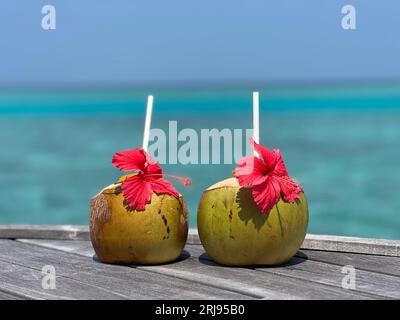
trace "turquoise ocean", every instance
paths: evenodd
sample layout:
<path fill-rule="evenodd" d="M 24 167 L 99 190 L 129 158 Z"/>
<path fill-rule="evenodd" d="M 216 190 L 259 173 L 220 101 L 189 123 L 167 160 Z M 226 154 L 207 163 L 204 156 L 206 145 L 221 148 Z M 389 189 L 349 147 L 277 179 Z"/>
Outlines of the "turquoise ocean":
<path fill-rule="evenodd" d="M 168 121 L 177 120 L 178 130 L 185 128 L 202 129 L 246 129 L 252 126 L 251 90 L 234 88 L 205 89 L 201 88 L 170 89 L 164 88 L 151 91 L 143 89 L 83 89 L 0 90 L 0 223 L 79 224 L 88 224 L 89 200 L 104 187 L 116 181 L 121 173 L 110 164 L 114 152 L 141 146 L 146 100 L 148 94 L 155 94 L 152 127 L 168 130 Z M 317 86 L 260 88 L 261 143 L 271 148 L 280 148 L 290 175 L 302 183 L 308 197 L 310 214 L 309 233 L 400 239 L 400 199 L 397 193 L 400 189 L 400 85 L 356 86 Z M 197 205 L 203 190 L 213 183 L 231 176 L 235 164 L 205 165 L 168 164 L 163 166 L 165 172 L 192 178 L 193 186 L 187 188 L 174 184 L 188 201 L 190 226 L 195 228 Z"/>

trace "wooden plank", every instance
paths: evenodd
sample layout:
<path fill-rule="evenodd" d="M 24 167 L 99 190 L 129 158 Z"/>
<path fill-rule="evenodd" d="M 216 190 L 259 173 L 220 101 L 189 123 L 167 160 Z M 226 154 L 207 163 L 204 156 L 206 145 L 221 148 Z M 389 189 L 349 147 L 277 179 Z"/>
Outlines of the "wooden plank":
<path fill-rule="evenodd" d="M 47 298 L 55 299 L 59 298 L 108 299 L 191 299 L 249 299 L 249 296 L 201 284 L 194 286 L 192 282 L 175 278 L 170 275 L 156 274 L 130 267 L 102 264 L 86 257 L 10 240 L 0 240 L 0 288 L 36 299 Z M 57 290 L 44 290 L 41 286 L 41 270 L 44 265 L 51 265 L 55 267 L 57 278 Z"/>
<path fill-rule="evenodd" d="M 89 240 L 89 235 L 88 226 L 70 225 L 10 225 L 0 224 L 0 239 L 13 239 L 20 238 L 43 239 L 53 239 L 76 240 Z"/>
<path fill-rule="evenodd" d="M 197 228 L 191 228 L 190 230 L 189 228 L 188 238 L 186 243 L 189 244 L 197 245 L 201 245 L 201 242 L 198 233 Z"/>
<path fill-rule="evenodd" d="M 394 298 L 398 299 L 400 296 L 400 277 L 394 276 L 356 269 L 356 290 L 342 289 L 342 282 L 343 278 L 346 274 L 342 273 L 342 267 L 345 265 L 333 265 L 328 263 L 324 263 L 316 261 L 308 260 L 305 253 L 299 252 L 297 256 L 293 258 L 288 264 L 279 266 L 269 267 L 261 267 L 255 268 L 255 270 L 293 278 L 300 279 L 310 282 L 314 282 L 336 287 L 348 292 L 353 292 L 363 294 L 369 294 L 386 298 Z M 195 250 L 199 253 L 203 250 L 195 246 L 189 246 L 192 247 L 191 254 Z M 212 260 L 207 254 L 203 254 L 200 259 Z"/>
<path fill-rule="evenodd" d="M 347 265 L 352 265 L 357 269 L 392 275 L 396 276 L 400 276 L 400 257 L 370 255 L 354 253 L 333 252 L 327 251 L 306 250 L 302 250 L 300 257 L 304 254 L 311 260 L 334 264 L 342 266 Z"/>
<path fill-rule="evenodd" d="M 44 289 L 42 286 L 43 275 L 40 269 L 23 266 L 16 263 L 11 263 L 0 260 L 0 290 L 13 293 L 13 294 L 26 299 L 50 299 L 54 300 L 75 299 L 127 299 L 123 296 L 95 286 L 85 284 L 66 277 L 57 275 L 56 284 L 56 289 Z"/>
<path fill-rule="evenodd" d="M 338 252 L 361 253 L 371 255 L 391 256 L 400 257 L 400 240 L 391 240 L 381 239 L 365 238 L 338 236 L 322 235 L 307 234 L 305 239 L 300 249 L 305 249 Z M 190 241 L 188 244 L 201 244 L 201 242 L 196 229 L 191 230 Z"/>
<path fill-rule="evenodd" d="M 307 234 L 306 238 L 301 249 L 307 249 L 339 252 L 360 253 L 373 255 L 394 256 L 400 256 L 400 240 L 389 240 L 351 237 Z M 90 240 L 88 226 L 58 225 L 0 225 L 0 238 L 7 239 L 14 239 L 18 238 L 33 239 L 76 240 Z M 196 228 L 189 229 L 187 244 L 201 244 Z"/>
<path fill-rule="evenodd" d="M 156 274 L 171 275 L 180 279 L 191 281 L 193 286 L 197 286 L 198 284 L 211 285 L 214 287 L 241 293 L 248 295 L 254 298 L 261 298 L 267 295 L 271 298 L 279 299 L 280 298 L 293 299 L 297 298 L 296 296 L 284 295 L 276 293 L 269 289 L 261 292 L 259 288 L 237 282 L 236 279 L 237 274 L 234 274 L 226 279 L 227 275 L 225 272 L 225 279 L 221 279 L 219 274 L 215 275 L 212 271 L 210 274 L 211 269 L 206 267 L 205 265 L 199 264 L 197 259 L 190 258 L 188 259 L 179 261 L 163 266 L 136 266 L 134 268 Z M 94 253 L 90 242 L 80 241 L 60 241 L 38 240 L 18 240 L 27 243 L 36 244 L 50 248 L 75 253 L 89 257 L 93 257 Z M 196 269 L 196 265 L 199 265 L 201 270 Z M 249 278 L 247 272 L 245 275 L 246 279 Z"/>
<path fill-rule="evenodd" d="M 144 270 L 162 274 L 172 274 L 176 277 L 183 279 L 187 279 L 199 283 L 206 283 L 214 285 L 218 287 L 245 293 L 256 297 L 282 299 L 356 299 L 379 298 L 379 297 L 367 294 L 361 294 L 334 287 L 312 282 L 302 279 L 297 279 L 265 273 L 246 268 L 230 268 L 217 265 L 212 262 L 202 258 L 204 252 L 201 246 L 197 245 L 187 245 L 186 249 L 192 257 L 186 260 L 171 264 L 162 266 L 140 266 L 136 267 Z M 19 241 L 27 242 L 55 249 L 74 253 L 89 257 L 93 256 L 94 252 L 89 242 L 81 241 L 78 243 L 74 241 L 28 240 L 20 239 Z"/>
<path fill-rule="evenodd" d="M 15 239 L 19 238 L 30 239 L 42 239 L 65 240 L 90 240 L 89 227 L 85 225 L 27 225 L 0 224 L 0 239 Z M 189 229 L 187 244 L 200 244 L 200 240 L 198 236 L 197 229 Z"/>
<path fill-rule="evenodd" d="M 400 256 L 400 240 L 373 239 L 369 238 L 362 238 L 326 235 L 314 235 L 308 234 L 302 246 L 302 249 L 306 249 L 330 251 L 342 252 L 359 253 L 374 255 L 393 256 Z"/>
<path fill-rule="evenodd" d="M 83 256 L 90 258 L 94 257 L 95 253 L 90 241 L 76 240 L 59 240 L 37 239 L 17 239 L 15 241 L 29 244 L 36 245 L 47 248 L 58 250 L 65 252 L 77 254 Z"/>
<path fill-rule="evenodd" d="M 0 290 L 0 300 L 21 300 L 21 297 L 18 296 L 14 294 L 6 292 Z"/>
<path fill-rule="evenodd" d="M 270 268 L 258 268 L 256 269 L 265 272 L 277 274 L 319 283 L 334 286 L 339 288 L 342 287 L 342 282 L 347 273 L 342 273 L 343 266 L 302 259 L 303 258 L 294 257 L 287 265 Z M 367 271 L 355 269 L 356 281 L 356 286 L 354 290 L 350 290 L 362 293 L 368 293 L 385 297 L 399 299 L 400 297 L 400 278 L 393 276 Z"/>
<path fill-rule="evenodd" d="M 341 236 L 321 235 L 307 234 L 305 239 L 300 249 L 307 249 L 325 251 L 359 253 L 374 255 L 391 256 L 400 257 L 400 240 L 392 240 L 368 238 L 350 237 Z M 201 244 L 197 231 L 197 229 L 190 229 L 187 244 Z"/>

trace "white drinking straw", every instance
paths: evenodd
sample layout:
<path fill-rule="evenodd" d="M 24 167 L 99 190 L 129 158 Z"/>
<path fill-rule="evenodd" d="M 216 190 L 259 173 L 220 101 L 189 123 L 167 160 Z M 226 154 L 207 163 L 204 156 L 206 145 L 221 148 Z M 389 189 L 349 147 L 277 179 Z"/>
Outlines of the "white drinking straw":
<path fill-rule="evenodd" d="M 256 143 L 259 143 L 259 92 L 253 92 L 253 138 Z M 256 156 L 257 154 L 254 150 L 254 155 Z"/>
<path fill-rule="evenodd" d="M 151 94 L 150 96 L 149 94 L 147 102 L 147 106 L 145 122 L 143 139 L 143 143 L 142 145 L 144 150 L 147 152 L 149 140 L 151 123 L 152 111 L 154 98 Z"/>

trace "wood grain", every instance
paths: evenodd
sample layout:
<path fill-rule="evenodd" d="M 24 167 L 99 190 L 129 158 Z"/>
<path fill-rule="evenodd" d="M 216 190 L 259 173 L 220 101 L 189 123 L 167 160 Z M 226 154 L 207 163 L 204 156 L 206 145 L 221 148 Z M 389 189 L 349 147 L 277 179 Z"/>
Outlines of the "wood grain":
<path fill-rule="evenodd" d="M 339 288 L 343 292 L 355 292 L 353 293 L 372 295 L 376 298 L 379 296 L 383 298 L 399 299 L 400 295 L 400 277 L 362 270 L 356 268 L 356 290 L 342 289 L 342 282 L 343 278 L 346 274 L 342 273 L 342 267 L 348 264 L 338 265 L 314 261 L 308 258 L 307 254 L 308 250 L 303 252 L 299 252 L 297 256 L 293 258 L 285 265 L 270 267 L 259 267 L 254 269 L 258 271 L 289 277 L 293 279 L 300 279 L 305 281 L 318 283 Z M 198 256 L 203 250 L 197 246 L 190 246 L 192 254 L 195 250 Z M 206 260 L 212 260 L 208 255 L 204 254 L 201 257 Z M 400 266 L 400 259 L 396 258 L 391 258 L 397 261 L 397 265 Z"/>
<path fill-rule="evenodd" d="M 305 280 L 312 282 L 315 282 L 341 288 L 343 279 L 347 273 L 342 272 L 344 266 L 331 264 L 310 260 L 305 260 L 301 258 L 295 257 L 286 265 L 269 268 L 256 268 L 261 271 Z M 367 271 L 357 269 L 355 270 L 356 280 L 356 286 L 354 290 L 345 290 L 356 292 L 378 295 L 383 297 L 399 299 L 400 297 L 400 278 L 393 276 Z"/>
<path fill-rule="evenodd" d="M 97 262 L 90 258 L 69 253 L 9 240 L 0 240 L 0 290 L 3 289 L 21 294 L 29 298 L 40 299 L 44 298 L 57 299 L 84 299 L 88 298 L 99 299 L 237 299 L 248 299 L 252 297 L 227 290 L 223 290 L 210 286 L 199 284 L 194 286 L 192 282 L 176 278 L 171 275 L 157 274 L 138 269 L 124 266 L 108 265 Z M 41 270 L 44 265 L 54 265 L 57 275 L 57 290 L 44 290 L 41 286 Z"/>
<path fill-rule="evenodd" d="M 64 276 L 57 276 L 56 285 L 56 290 L 42 288 L 42 283 L 43 275 L 40 268 L 36 268 L 24 266 L 17 263 L 10 263 L 0 260 L 0 289 L 4 291 L 11 292 L 26 299 L 50 299 L 54 300 L 75 299 L 127 299 L 124 296 L 95 286 L 80 282 Z"/>
<path fill-rule="evenodd" d="M 171 264 L 151 266 L 122 266 L 102 264 L 93 259 L 94 252 L 89 239 L 88 226 L 8 225 L 0 225 L 0 256 L 0 299 L 15 299 L 19 298 L 32 299 L 400 299 L 400 241 L 317 235 L 307 235 L 303 248 L 287 265 L 274 267 L 234 268 L 217 265 L 205 254 L 196 230 L 190 229 L 186 250 L 179 260 Z M 41 285 L 42 274 L 41 269 L 46 264 L 55 265 L 57 273 L 57 290 L 44 290 Z M 342 288 L 342 279 L 347 274 L 342 273 L 343 266 L 354 266 L 356 270 L 356 289 L 348 290 Z"/>
<path fill-rule="evenodd" d="M 215 286 L 219 288 L 232 290 L 258 298 L 279 299 L 358 299 L 379 298 L 379 297 L 365 293 L 350 292 L 343 289 L 309 281 L 302 279 L 293 279 L 292 277 L 280 276 L 273 274 L 264 273 L 247 268 L 233 268 L 220 266 L 210 261 L 209 257 L 204 255 L 204 251 L 200 245 L 187 245 L 185 249 L 190 253 L 190 258 L 173 264 L 158 266 L 139 266 L 136 268 L 160 274 L 171 274 L 175 277 L 198 283 Z M 69 252 L 73 252 L 84 256 L 91 257 L 94 253 L 90 243 L 83 241 L 79 242 L 73 241 L 28 240 L 20 239 L 19 241 L 29 242 L 29 243 Z"/>
<path fill-rule="evenodd" d="M 341 252 L 360 253 L 372 255 L 394 256 L 399 257 L 400 255 L 400 240 L 392 240 L 368 238 L 346 237 L 342 236 L 320 235 L 314 235 L 308 234 L 302 246 L 302 249 L 308 249 L 330 251 Z"/>
<path fill-rule="evenodd" d="M 306 250 L 301 251 L 311 260 L 323 262 L 342 266 L 347 265 L 352 265 L 357 269 L 392 275 L 400 277 L 400 258 L 391 256 L 380 256 L 354 253 L 332 252 L 328 251 Z M 300 253 L 300 257 L 302 256 Z"/>
<path fill-rule="evenodd" d="M 5 292 L 0 290 L 0 300 L 19 300 L 23 299 L 22 297 L 18 296 L 14 293 Z"/>

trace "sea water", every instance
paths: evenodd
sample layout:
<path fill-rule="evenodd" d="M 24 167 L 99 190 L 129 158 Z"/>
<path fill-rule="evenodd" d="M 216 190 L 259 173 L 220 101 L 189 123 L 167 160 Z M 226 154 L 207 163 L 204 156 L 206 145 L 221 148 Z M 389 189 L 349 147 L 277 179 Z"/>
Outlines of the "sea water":
<path fill-rule="evenodd" d="M 209 89 L 180 89 L 140 90 L 136 89 L 4 90 L 0 92 L 0 223 L 81 224 L 88 224 L 89 200 L 104 187 L 116 181 L 121 173 L 110 164 L 114 152 L 137 147 L 141 144 L 147 93 L 155 94 L 152 127 L 168 130 L 168 121 L 177 120 L 178 129 L 193 128 L 198 132 L 202 129 L 244 129 L 252 127 L 251 90 L 231 88 Z M 397 194 L 400 189 L 400 86 L 388 86 L 278 88 L 264 88 L 260 91 L 261 143 L 271 148 L 280 148 L 290 175 L 303 185 L 309 201 L 310 220 L 309 233 L 400 239 L 400 200 Z M 232 176 L 233 164 L 184 164 L 163 165 L 164 172 L 192 178 L 192 187 L 184 187 L 175 182 L 176 188 L 184 195 L 189 207 L 190 226 L 195 228 L 197 206 L 203 190 L 213 183 Z"/>

